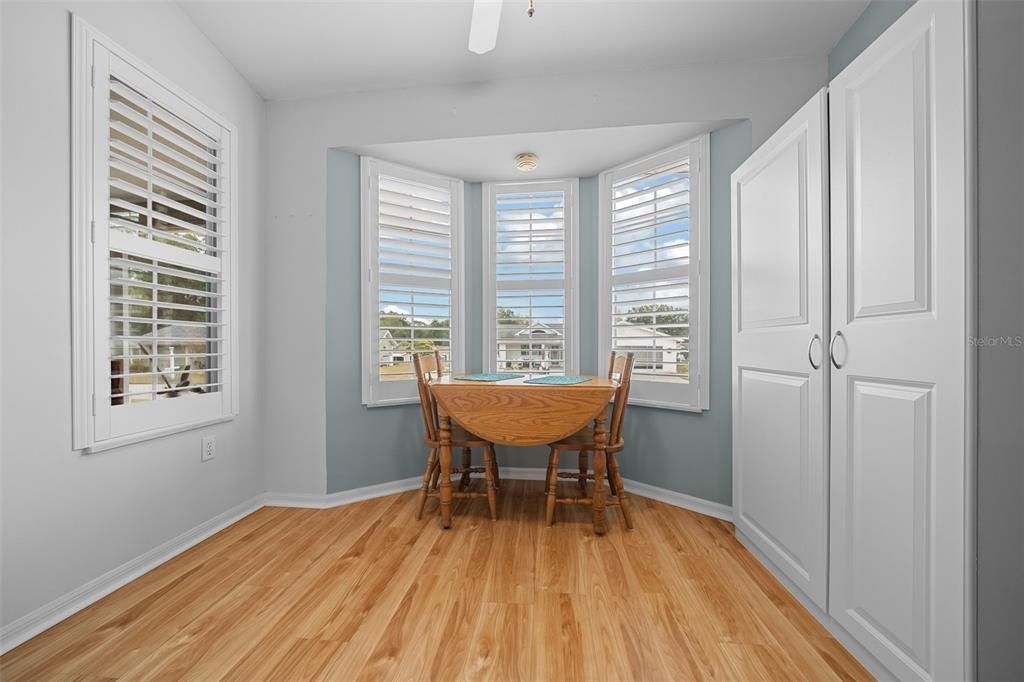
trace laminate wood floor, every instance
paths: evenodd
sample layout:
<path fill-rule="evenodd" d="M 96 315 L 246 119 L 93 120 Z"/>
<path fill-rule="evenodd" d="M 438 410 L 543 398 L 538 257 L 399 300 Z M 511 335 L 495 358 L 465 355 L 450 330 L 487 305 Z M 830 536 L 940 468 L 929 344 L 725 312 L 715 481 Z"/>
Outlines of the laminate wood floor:
<path fill-rule="evenodd" d="M 415 491 L 326 510 L 263 508 L 0 658 L 2 680 L 117 679 L 268 679 L 411 680 L 498 679 L 512 680 L 869 679 L 868 673 L 735 540 L 731 524 L 636 496 L 632 497 L 637 531 L 625 532 L 618 509 L 609 510 L 609 535 L 594 537 L 588 507 L 558 506 L 556 527 L 545 528 L 540 481 L 503 481 L 499 522 L 489 521 L 485 499 L 458 501 L 452 531 L 440 530 L 435 500 L 429 501 L 423 521 L 415 521 Z"/>

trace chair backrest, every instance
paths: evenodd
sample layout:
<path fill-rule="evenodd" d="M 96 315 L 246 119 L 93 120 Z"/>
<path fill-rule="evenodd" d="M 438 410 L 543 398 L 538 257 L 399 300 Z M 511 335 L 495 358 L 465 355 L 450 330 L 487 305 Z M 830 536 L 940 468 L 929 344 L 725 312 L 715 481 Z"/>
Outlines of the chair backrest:
<path fill-rule="evenodd" d="M 607 378 L 617 380 L 622 374 L 626 362 L 627 354 L 620 354 L 613 350 L 610 353 Z"/>
<path fill-rule="evenodd" d="M 617 374 L 619 384 L 615 395 L 610 428 L 609 443 L 617 443 L 620 439 L 630 391 L 631 377 L 634 361 L 634 356 L 631 352 L 611 359 L 609 377 L 613 379 L 612 374 Z M 614 373 L 610 370 L 617 369 Z"/>
<path fill-rule="evenodd" d="M 426 435 L 429 440 L 438 440 L 438 423 L 436 403 L 429 389 L 429 384 L 442 376 L 443 367 L 439 351 L 435 350 L 430 353 L 413 353 L 413 363 L 415 371 Z"/>

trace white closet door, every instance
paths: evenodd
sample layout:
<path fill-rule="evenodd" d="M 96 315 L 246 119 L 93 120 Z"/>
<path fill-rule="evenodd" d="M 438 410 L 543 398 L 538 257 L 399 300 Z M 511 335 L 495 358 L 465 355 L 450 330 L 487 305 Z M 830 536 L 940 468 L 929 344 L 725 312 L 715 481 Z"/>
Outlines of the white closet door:
<path fill-rule="evenodd" d="M 969 674 L 967 548 L 965 409 L 967 240 L 965 186 L 965 8 L 963 2 L 920 0 L 830 84 L 832 330 L 836 333 L 833 360 L 841 367 L 832 375 L 830 614 L 900 679 L 962 679 Z"/>
<path fill-rule="evenodd" d="M 827 340 L 827 256 L 828 242 L 826 93 L 823 89 L 732 174 L 733 306 L 733 388 L 734 510 L 737 529 L 822 609 L 826 609 L 827 581 L 827 428 L 828 369 L 824 345 Z"/>

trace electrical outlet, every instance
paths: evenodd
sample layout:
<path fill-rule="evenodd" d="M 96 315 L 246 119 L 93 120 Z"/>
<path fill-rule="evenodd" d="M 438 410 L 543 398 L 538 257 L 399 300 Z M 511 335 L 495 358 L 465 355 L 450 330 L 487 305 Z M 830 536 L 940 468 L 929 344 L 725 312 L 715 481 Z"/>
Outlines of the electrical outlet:
<path fill-rule="evenodd" d="M 216 450 L 216 443 L 215 436 L 211 435 L 202 437 L 201 450 L 201 458 L 204 463 L 215 458 Z"/>

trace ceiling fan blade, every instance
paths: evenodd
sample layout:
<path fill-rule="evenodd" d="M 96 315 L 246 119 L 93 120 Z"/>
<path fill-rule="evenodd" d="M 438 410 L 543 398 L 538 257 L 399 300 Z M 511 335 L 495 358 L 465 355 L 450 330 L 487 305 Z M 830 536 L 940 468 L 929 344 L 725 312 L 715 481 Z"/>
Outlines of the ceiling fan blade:
<path fill-rule="evenodd" d="M 473 8 L 469 39 L 469 50 L 477 54 L 485 54 L 495 48 L 501 16 L 502 0 L 475 0 Z"/>

